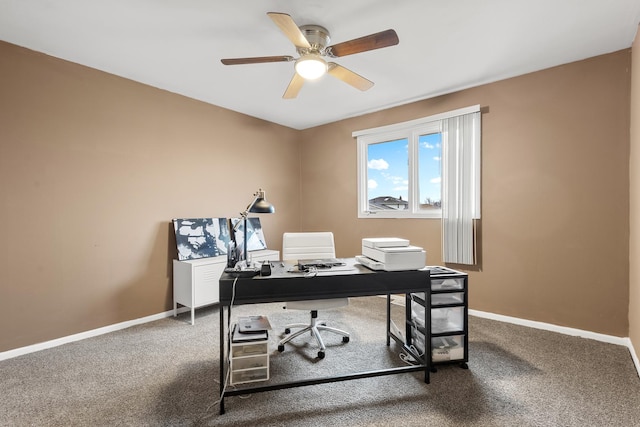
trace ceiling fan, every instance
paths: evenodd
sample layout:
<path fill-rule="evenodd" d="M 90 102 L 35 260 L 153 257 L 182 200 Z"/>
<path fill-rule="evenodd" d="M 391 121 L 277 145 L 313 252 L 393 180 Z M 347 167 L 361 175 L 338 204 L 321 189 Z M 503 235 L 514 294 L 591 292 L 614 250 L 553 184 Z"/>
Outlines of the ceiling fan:
<path fill-rule="evenodd" d="M 271 12 L 266 13 L 295 46 L 300 58 L 295 58 L 291 56 L 275 56 L 221 59 L 223 65 L 232 65 L 295 61 L 295 72 L 283 96 L 286 99 L 291 99 L 297 96 L 305 80 L 314 80 L 327 73 L 340 80 L 362 91 L 370 89 L 375 83 L 346 68 L 334 62 L 327 62 L 324 58 L 336 58 L 391 46 L 399 44 L 399 40 L 395 31 L 391 29 L 348 41 L 329 46 L 330 36 L 327 29 L 318 25 L 306 25 L 298 27 L 289 14 Z"/>

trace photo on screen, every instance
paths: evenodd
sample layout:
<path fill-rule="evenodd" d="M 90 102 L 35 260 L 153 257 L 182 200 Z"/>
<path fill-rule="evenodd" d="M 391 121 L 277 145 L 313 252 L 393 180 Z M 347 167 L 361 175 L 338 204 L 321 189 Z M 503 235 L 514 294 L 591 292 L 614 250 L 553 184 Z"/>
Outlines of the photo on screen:
<path fill-rule="evenodd" d="M 253 251 L 266 249 L 267 247 L 262 228 L 259 218 L 255 217 L 256 218 L 247 218 L 247 243 L 248 241 L 247 250 L 249 251 Z M 231 221 L 232 228 L 234 231 L 234 238 L 237 247 L 238 253 L 243 253 L 244 249 L 244 241 L 243 243 L 244 235 L 244 229 L 241 218 L 232 218 Z"/>

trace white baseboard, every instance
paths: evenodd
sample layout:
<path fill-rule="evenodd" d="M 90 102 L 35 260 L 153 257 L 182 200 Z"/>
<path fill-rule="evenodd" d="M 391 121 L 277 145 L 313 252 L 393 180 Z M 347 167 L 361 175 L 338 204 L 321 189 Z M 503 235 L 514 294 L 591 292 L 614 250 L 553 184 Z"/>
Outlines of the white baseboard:
<path fill-rule="evenodd" d="M 0 361 L 39 351 L 59 346 L 65 344 L 97 336 L 153 321 L 173 316 L 173 310 L 164 312 L 115 324 L 76 334 L 40 343 L 3 352 L 0 352 Z M 191 310 L 187 307 L 182 307 L 177 310 L 180 313 Z"/>
<path fill-rule="evenodd" d="M 629 337 L 618 337 L 572 328 L 555 325 L 547 323 L 523 319 L 474 310 L 468 310 L 469 315 L 505 322 L 538 329 L 550 331 L 572 336 L 576 336 L 612 344 L 626 346 L 629 350 L 638 375 L 640 376 L 640 362 L 631 341 Z"/>
<path fill-rule="evenodd" d="M 636 353 L 633 344 L 629 338 L 627 338 L 628 343 L 627 346 L 628 347 L 635 366 L 638 374 L 640 377 L 640 361 L 637 354 Z"/>
<path fill-rule="evenodd" d="M 534 321 L 480 311 L 468 309 L 469 315 L 515 324 L 528 327 L 556 332 L 566 335 L 582 337 L 613 344 L 627 346 L 627 342 L 628 338 L 624 338 L 591 332 L 578 329 L 560 326 L 542 322 Z"/>
<path fill-rule="evenodd" d="M 572 336 L 577 336 L 613 344 L 625 346 L 629 349 L 637 372 L 640 376 L 640 362 L 631 341 L 628 337 L 624 338 L 602 334 L 540 322 L 474 310 L 468 310 L 469 315 L 505 322 L 538 329 L 546 330 Z M 145 317 L 115 324 L 45 342 L 15 349 L 3 352 L 0 352 L 0 361 L 43 350 L 116 331 L 137 325 L 173 316 L 173 310 L 168 311 Z M 189 311 L 189 307 L 182 307 L 178 309 L 178 313 Z"/>

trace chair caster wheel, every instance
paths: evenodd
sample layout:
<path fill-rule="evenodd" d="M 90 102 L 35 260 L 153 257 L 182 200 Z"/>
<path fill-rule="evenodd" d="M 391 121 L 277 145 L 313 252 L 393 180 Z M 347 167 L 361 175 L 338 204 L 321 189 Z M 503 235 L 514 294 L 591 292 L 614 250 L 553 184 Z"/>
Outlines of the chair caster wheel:
<path fill-rule="evenodd" d="M 282 344 L 278 346 L 278 350 L 279 352 L 283 352 L 285 348 L 283 344 Z"/>
<path fill-rule="evenodd" d="M 284 331 L 285 334 L 288 334 L 292 331 L 288 328 L 286 328 Z"/>
<path fill-rule="evenodd" d="M 350 341 L 350 337 L 347 336 L 343 336 L 342 338 L 342 342 L 344 343 L 348 343 Z"/>
<path fill-rule="evenodd" d="M 325 352 L 321 351 L 318 352 L 318 357 L 319 359 L 323 359 L 325 356 Z"/>
<path fill-rule="evenodd" d="M 463 362 L 463 363 L 460 364 L 460 368 L 464 369 L 468 369 L 468 364 Z"/>

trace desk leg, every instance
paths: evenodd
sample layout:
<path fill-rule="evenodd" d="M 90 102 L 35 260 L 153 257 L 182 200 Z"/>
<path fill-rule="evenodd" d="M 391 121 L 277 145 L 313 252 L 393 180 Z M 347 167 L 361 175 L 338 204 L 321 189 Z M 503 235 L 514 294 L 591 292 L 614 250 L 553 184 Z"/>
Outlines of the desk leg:
<path fill-rule="evenodd" d="M 411 294 L 407 293 L 409 294 L 405 294 L 405 327 L 406 345 L 410 347 L 412 344 L 412 336 L 413 332 L 411 327 L 412 323 L 412 314 L 411 316 L 412 303 Z"/>
<path fill-rule="evenodd" d="M 224 404 L 224 390 L 226 374 L 225 347 L 225 329 L 226 331 L 224 316 L 224 306 L 220 303 L 219 314 L 219 324 L 220 334 L 219 338 L 220 354 L 220 370 L 219 368 L 220 376 L 220 391 L 219 414 L 221 415 L 225 413 Z"/>
<path fill-rule="evenodd" d="M 387 299 L 386 312 L 387 316 L 386 323 L 386 345 L 390 347 L 390 336 L 391 328 L 390 330 L 391 318 L 391 294 L 387 294 Z"/>
<path fill-rule="evenodd" d="M 428 286 L 424 291 L 425 301 L 424 319 L 425 331 L 424 358 L 424 362 L 426 366 L 425 373 L 425 383 L 430 384 L 430 374 L 432 366 L 432 354 L 431 331 L 432 327 L 431 320 L 431 280 L 429 277 Z"/>

